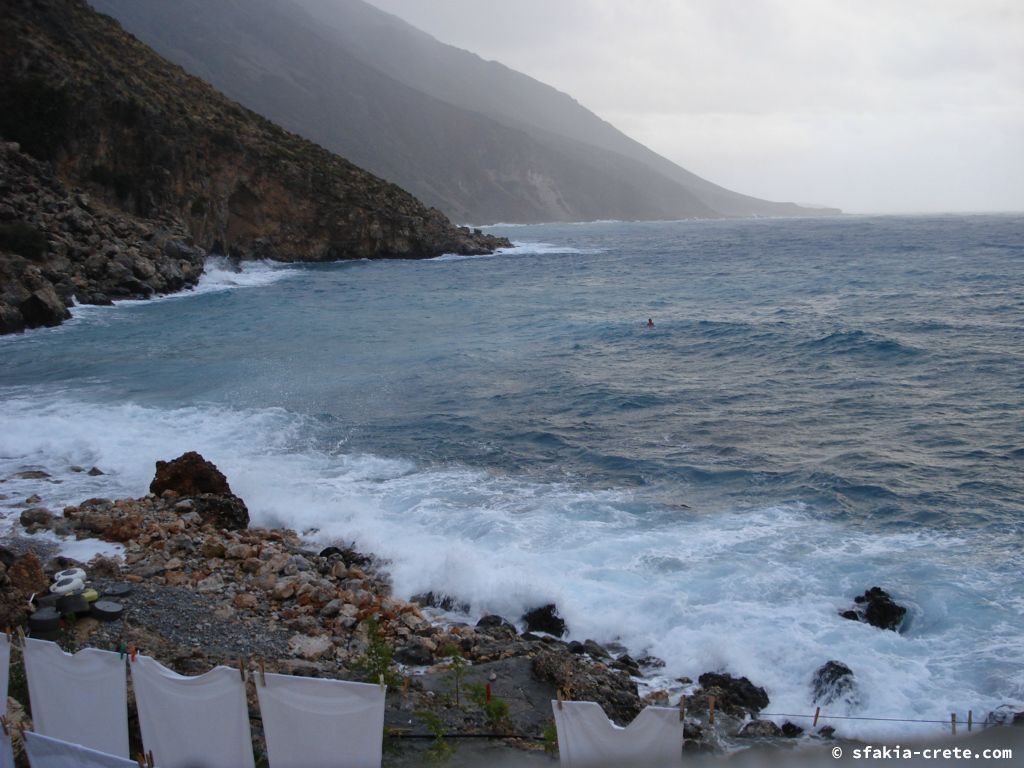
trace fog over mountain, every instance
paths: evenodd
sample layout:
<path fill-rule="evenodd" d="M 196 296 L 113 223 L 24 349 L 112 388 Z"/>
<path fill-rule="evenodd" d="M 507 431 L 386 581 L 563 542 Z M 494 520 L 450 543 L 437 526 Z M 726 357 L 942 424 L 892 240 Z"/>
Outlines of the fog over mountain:
<path fill-rule="evenodd" d="M 768 202 L 726 190 L 683 169 L 621 133 L 567 95 L 511 69 L 449 45 L 360 0 L 91 0 L 93 7 L 118 19 L 129 32 L 241 103 L 408 190 L 457 220 L 478 223 L 743 216 L 804 215 L 821 212 L 787 203 Z"/>

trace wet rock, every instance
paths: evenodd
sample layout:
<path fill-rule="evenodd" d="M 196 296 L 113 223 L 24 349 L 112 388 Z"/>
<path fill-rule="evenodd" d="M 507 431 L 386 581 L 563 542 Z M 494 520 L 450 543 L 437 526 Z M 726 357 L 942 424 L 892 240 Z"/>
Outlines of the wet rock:
<path fill-rule="evenodd" d="M 765 720 L 751 720 L 739 731 L 738 735 L 742 737 L 752 738 L 765 737 L 777 737 L 783 734 L 782 729 L 773 722 Z"/>
<path fill-rule="evenodd" d="M 90 476 L 101 476 L 106 474 L 103 471 L 94 466 L 86 473 Z"/>
<path fill-rule="evenodd" d="M 813 700 L 815 704 L 827 705 L 839 700 L 852 698 L 855 686 L 854 673 L 849 667 L 842 663 L 834 660 L 830 660 L 815 672 L 813 682 Z"/>
<path fill-rule="evenodd" d="M 552 603 L 531 610 L 524 614 L 522 618 L 528 632 L 544 632 L 560 638 L 566 633 L 566 623 L 558 614 L 556 605 Z"/>
<path fill-rule="evenodd" d="M 226 478 L 214 464 L 204 459 L 198 452 L 190 451 L 171 461 L 157 461 L 155 477 L 150 485 L 150 492 L 159 496 L 166 490 L 171 490 L 182 496 L 194 496 L 202 494 L 232 495 Z"/>
<path fill-rule="evenodd" d="M 40 470 L 27 470 L 15 474 L 14 477 L 20 479 L 47 479 L 51 477 L 50 473 Z"/>
<path fill-rule="evenodd" d="M 25 510 L 21 513 L 19 518 L 21 525 L 25 527 L 36 526 L 47 528 L 53 525 L 54 516 L 48 509 L 41 507 L 34 507 Z"/>
<path fill-rule="evenodd" d="M 854 609 L 841 612 L 841 617 L 862 621 L 878 628 L 897 631 L 907 611 L 906 608 L 895 603 L 887 592 L 876 586 L 869 589 L 863 594 L 853 599 L 856 604 Z"/>
<path fill-rule="evenodd" d="M 746 677 L 734 678 L 731 674 L 713 673 L 706 673 L 697 678 L 701 688 L 690 697 L 689 704 L 695 711 L 707 709 L 707 696 L 714 695 L 716 698 L 716 708 L 727 714 L 739 717 L 756 714 L 769 704 L 769 698 L 764 688 L 755 686 Z"/>
<path fill-rule="evenodd" d="M 446 611 L 468 613 L 470 609 L 470 605 L 453 596 L 431 591 L 412 596 L 409 601 L 424 607 L 434 607 Z"/>
<path fill-rule="evenodd" d="M 611 657 L 605 648 L 595 641 L 591 639 L 584 640 L 583 646 L 584 652 L 591 656 L 593 659 L 598 660 L 610 659 Z"/>

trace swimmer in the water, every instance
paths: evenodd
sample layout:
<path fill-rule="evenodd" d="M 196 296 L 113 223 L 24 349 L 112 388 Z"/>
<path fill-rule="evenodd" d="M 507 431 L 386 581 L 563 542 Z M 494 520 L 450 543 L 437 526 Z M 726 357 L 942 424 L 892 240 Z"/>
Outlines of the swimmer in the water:
<path fill-rule="evenodd" d="M 649 318 L 647 322 L 647 328 L 651 328 L 655 327 L 655 325 L 652 318 Z"/>

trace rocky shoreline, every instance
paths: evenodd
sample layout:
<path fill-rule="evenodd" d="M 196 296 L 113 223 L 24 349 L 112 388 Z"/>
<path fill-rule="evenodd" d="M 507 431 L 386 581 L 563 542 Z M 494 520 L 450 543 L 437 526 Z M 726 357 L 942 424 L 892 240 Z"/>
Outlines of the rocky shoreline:
<path fill-rule="evenodd" d="M 35 546 L 32 537 L 20 536 L 0 550 L 0 624 L 31 627 L 29 598 L 45 594 L 54 571 L 82 566 L 98 594 L 115 594 L 124 614 L 100 619 L 88 611 L 67 619 L 55 638 L 67 648 L 137 649 L 183 674 L 199 674 L 218 664 L 245 667 L 253 681 L 248 690 L 257 756 L 264 749 L 255 692 L 260 669 L 297 675 L 388 682 L 386 765 L 418 764 L 425 757 L 445 758 L 458 745 L 474 740 L 468 751 L 477 755 L 487 739 L 498 739 L 514 764 L 551 762 L 555 743 L 550 701 L 558 697 L 596 701 L 616 723 L 627 725 L 646 704 L 666 705 L 684 691 L 686 716 L 684 751 L 705 754 L 727 752 L 740 740 L 769 743 L 829 739 L 834 732 L 827 726 L 815 729 L 757 719 L 770 702 L 766 691 L 746 679 L 715 672 L 703 673 L 695 683 L 683 677 L 674 691 L 650 690 L 642 697 L 640 684 L 662 664 L 657 658 L 632 659 L 624 648 L 559 639 L 565 628 L 554 606 L 542 606 L 521 618 L 524 631 L 499 616 L 484 616 L 473 626 L 450 620 L 451 599 L 428 593 L 408 602 L 392 596 L 386 562 L 345 545 L 314 549 L 293 530 L 250 527 L 245 503 L 232 493 L 224 475 L 197 454 L 189 453 L 171 462 L 159 462 L 150 495 L 135 499 L 90 499 L 55 513 L 29 498 L 19 519 L 27 534 L 49 531 L 63 538 L 97 538 L 123 547 L 122 556 L 100 556 L 81 564 Z M 843 699 L 856 689 L 851 670 L 834 660 L 819 670 L 815 691 L 823 703 Z M 16 684 L 11 688 L 13 720 L 23 719 L 24 697 Z"/>

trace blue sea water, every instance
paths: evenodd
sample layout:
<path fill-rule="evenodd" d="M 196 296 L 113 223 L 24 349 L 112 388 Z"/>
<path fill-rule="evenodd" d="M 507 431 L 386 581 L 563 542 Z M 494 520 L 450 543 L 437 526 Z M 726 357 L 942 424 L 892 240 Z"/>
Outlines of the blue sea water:
<path fill-rule="evenodd" d="M 814 670 L 830 658 L 849 664 L 858 679 L 857 696 L 832 706 L 830 714 L 939 720 L 1024 703 L 1024 223 L 1020 216 L 946 216 L 584 224 L 492 228 L 518 245 L 491 257 L 307 265 L 247 264 L 240 275 L 215 262 L 197 291 L 157 301 L 79 308 L 67 325 L 0 340 L 0 493 L 8 515 L 32 492 L 53 508 L 91 496 L 144 494 L 156 461 L 196 449 L 221 467 L 259 524 L 293 526 L 317 542 L 351 540 L 389 557 L 396 590 L 402 597 L 431 588 L 470 601 L 474 614 L 495 611 L 512 618 L 540 603 L 556 601 L 574 637 L 611 641 L 666 659 L 665 680 L 722 668 L 767 687 L 773 712 L 814 712 L 810 684 Z M 855 595 L 878 584 L 910 609 L 901 634 L 840 619 Z M 842 721 L 839 730 L 848 735 L 930 734 L 938 725 Z M 52 474 L 51 480 L 21 480 L 12 475 L 38 467 Z M 72 472 L 73 465 L 102 468 L 102 478 Z"/>

